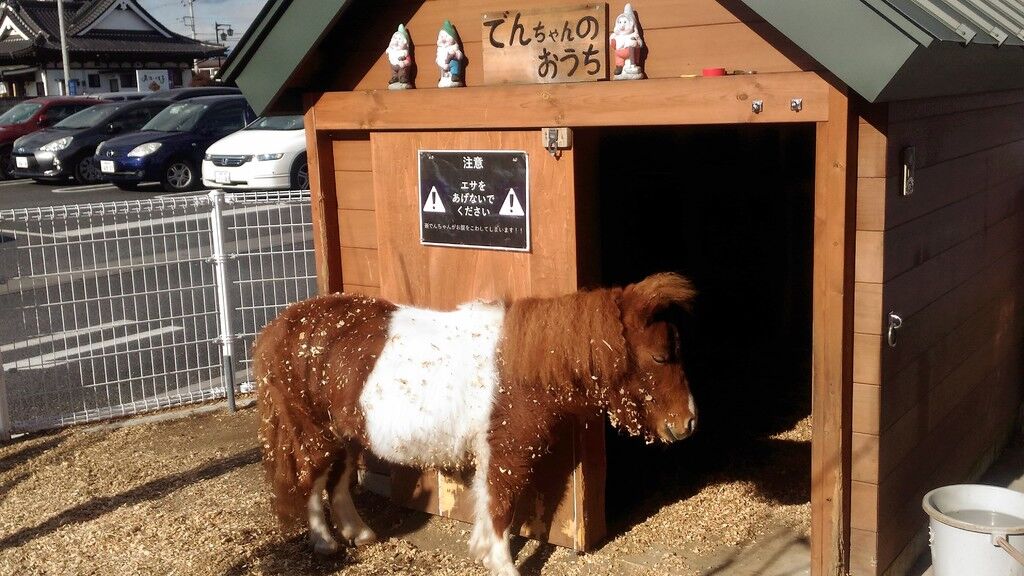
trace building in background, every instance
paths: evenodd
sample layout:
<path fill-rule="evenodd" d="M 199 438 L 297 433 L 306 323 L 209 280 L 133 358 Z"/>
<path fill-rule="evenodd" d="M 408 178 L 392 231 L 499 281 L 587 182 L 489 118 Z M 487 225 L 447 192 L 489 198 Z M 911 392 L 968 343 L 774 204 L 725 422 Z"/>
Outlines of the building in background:
<path fill-rule="evenodd" d="M 173 32 L 156 20 L 134 0 L 65 0 L 64 4 L 68 42 L 72 93 L 80 94 L 123 91 L 146 91 L 186 86 L 190 84 L 193 61 L 223 55 L 225 48 L 219 45 L 200 42 Z M 62 66 L 57 4 L 54 0 L 10 0 L 0 3 L 0 95 L 21 97 L 61 94 L 65 92 Z"/>

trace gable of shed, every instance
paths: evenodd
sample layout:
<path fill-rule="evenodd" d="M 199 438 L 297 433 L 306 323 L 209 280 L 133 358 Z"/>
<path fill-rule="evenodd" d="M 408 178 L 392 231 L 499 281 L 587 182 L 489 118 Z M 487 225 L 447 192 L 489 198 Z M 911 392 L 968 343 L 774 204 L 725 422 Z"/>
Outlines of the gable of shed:
<path fill-rule="evenodd" d="M 236 81 L 259 112 L 301 113 L 303 92 L 342 91 L 385 88 L 391 72 L 383 52 L 398 24 L 404 22 L 414 43 L 418 70 L 416 85 L 425 89 L 437 83 L 437 69 L 433 62 L 437 31 L 444 20 L 451 20 L 458 29 L 468 59 L 466 81 L 469 86 L 482 85 L 482 13 L 511 9 L 510 5 L 499 0 L 464 2 L 437 0 L 399 3 L 387 6 L 363 0 L 326 0 L 313 16 L 312 7 L 282 0 L 269 3 L 224 66 L 220 77 Z M 648 0 L 633 5 L 643 30 L 647 52 L 645 67 L 648 78 L 668 78 L 700 73 L 702 68 L 723 67 L 730 71 L 766 73 L 824 69 L 820 64 L 738 0 L 697 0 L 681 3 L 676 0 Z M 551 6 L 550 0 L 522 0 L 513 7 L 524 10 Z M 622 5 L 609 4 L 609 20 L 614 19 Z"/>

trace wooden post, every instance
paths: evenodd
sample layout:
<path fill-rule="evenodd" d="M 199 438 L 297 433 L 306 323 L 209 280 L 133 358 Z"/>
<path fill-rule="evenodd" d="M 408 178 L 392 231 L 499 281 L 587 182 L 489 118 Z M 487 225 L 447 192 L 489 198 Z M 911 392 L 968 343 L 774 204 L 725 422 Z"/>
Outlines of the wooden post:
<path fill-rule="evenodd" d="M 812 555 L 811 574 L 818 576 L 842 576 L 848 572 L 850 541 L 850 486 L 852 423 L 852 342 L 857 141 L 858 124 L 846 92 L 830 87 L 828 121 L 817 122 L 814 216 L 812 378 L 813 411 L 811 549 Z"/>
<path fill-rule="evenodd" d="M 343 290 L 340 243 L 338 220 L 338 205 L 336 189 L 334 159 L 332 142 L 328 135 L 318 130 L 314 105 L 317 95 L 308 95 L 306 103 L 306 111 L 304 121 L 307 146 L 307 157 L 311 195 L 312 218 L 318 291 L 321 295 Z"/>

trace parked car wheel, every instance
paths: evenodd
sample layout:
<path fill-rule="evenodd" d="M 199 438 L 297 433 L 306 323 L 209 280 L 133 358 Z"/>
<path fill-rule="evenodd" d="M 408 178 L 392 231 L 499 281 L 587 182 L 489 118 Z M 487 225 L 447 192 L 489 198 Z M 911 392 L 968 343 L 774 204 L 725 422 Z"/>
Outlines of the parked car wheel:
<path fill-rule="evenodd" d="M 78 159 L 74 168 L 74 178 L 80 184 L 93 184 L 101 181 L 102 175 L 98 163 L 92 155 L 88 155 Z"/>
<path fill-rule="evenodd" d="M 190 160 L 183 159 L 177 159 L 171 161 L 164 170 L 162 184 L 165 191 L 172 192 L 190 191 L 196 189 L 200 179 L 196 169 Z"/>
<path fill-rule="evenodd" d="M 309 190 L 308 164 L 306 154 L 302 154 L 294 161 L 291 171 L 291 187 L 295 190 Z"/>
<path fill-rule="evenodd" d="M 119 189 L 123 191 L 139 191 L 139 183 L 117 182 L 113 184 Z"/>

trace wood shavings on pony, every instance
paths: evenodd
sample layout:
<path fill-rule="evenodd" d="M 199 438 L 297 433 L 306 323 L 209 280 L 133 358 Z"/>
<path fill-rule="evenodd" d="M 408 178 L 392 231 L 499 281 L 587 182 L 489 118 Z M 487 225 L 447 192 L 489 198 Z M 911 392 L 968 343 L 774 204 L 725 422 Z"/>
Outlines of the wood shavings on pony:
<path fill-rule="evenodd" d="M 509 550 L 509 532 L 515 500 L 531 480 L 536 458 L 553 443 L 552 431 L 566 418 L 606 413 L 614 426 L 651 441 L 674 442 L 694 434 L 698 415 L 681 361 L 676 313 L 689 308 L 697 292 L 685 277 L 663 272 L 622 288 L 596 289 L 553 298 L 528 298 L 502 303 L 471 302 L 447 312 L 398 305 L 371 297 L 341 294 L 316 297 L 290 306 L 261 332 L 254 347 L 263 464 L 272 489 L 275 512 L 284 524 L 308 522 L 311 544 L 317 553 L 334 553 L 343 542 L 361 546 L 377 538 L 353 506 L 350 489 L 359 455 L 364 449 L 393 464 L 450 470 L 474 466 L 475 521 L 470 540 L 470 553 L 496 576 L 518 575 Z M 338 534 L 333 533 L 322 496 L 325 490 Z"/>

